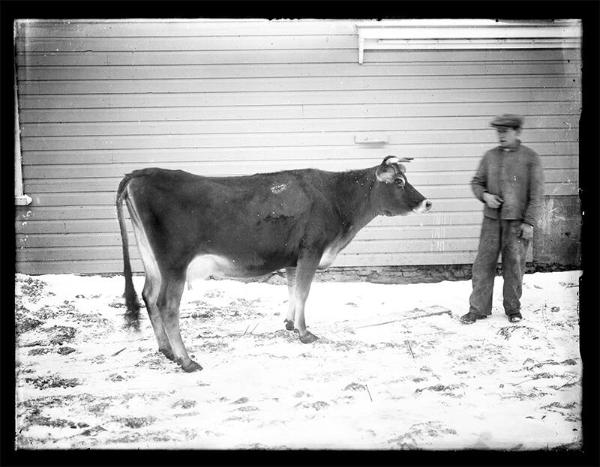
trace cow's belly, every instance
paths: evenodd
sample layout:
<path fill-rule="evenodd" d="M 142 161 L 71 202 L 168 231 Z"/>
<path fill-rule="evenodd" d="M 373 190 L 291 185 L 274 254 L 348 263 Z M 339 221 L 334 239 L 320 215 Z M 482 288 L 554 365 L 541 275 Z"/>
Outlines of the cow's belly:
<path fill-rule="evenodd" d="M 187 268 L 187 280 L 191 281 L 199 279 L 205 279 L 211 276 L 227 278 L 246 278 L 263 276 L 286 267 L 295 267 L 297 258 L 293 255 L 286 254 L 276 255 L 270 255 L 270 259 L 264 259 L 255 254 L 236 255 L 232 257 L 213 253 L 204 253 L 195 257 Z M 348 244 L 348 238 L 338 238 L 326 247 L 319 262 L 318 269 L 328 268 L 335 260 L 340 251 Z"/>
<path fill-rule="evenodd" d="M 240 278 L 261 277 L 287 266 L 287 264 L 277 262 L 277 264 L 263 264 L 249 263 L 219 255 L 213 254 L 205 254 L 196 256 L 189 265 L 187 269 L 187 280 L 190 282 L 209 278 L 210 276 L 224 278 Z"/>

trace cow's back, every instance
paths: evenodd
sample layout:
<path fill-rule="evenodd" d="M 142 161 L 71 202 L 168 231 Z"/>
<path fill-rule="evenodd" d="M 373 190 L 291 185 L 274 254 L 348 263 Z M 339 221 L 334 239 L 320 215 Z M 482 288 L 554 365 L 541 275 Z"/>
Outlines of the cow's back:
<path fill-rule="evenodd" d="M 334 214 L 328 189 L 332 173 L 312 169 L 232 177 L 204 177 L 177 170 L 151 168 L 131 172 L 130 192 L 144 222 L 148 227 L 150 240 L 160 256 L 162 247 L 171 243 L 171 239 L 177 239 L 178 247 L 176 251 L 171 247 L 164 254 L 181 256 L 167 260 L 186 262 L 200 255 L 215 255 L 229 258 L 235 263 L 251 269 L 258 274 L 268 272 L 293 264 L 297 258 L 299 247 L 309 228 L 322 232 L 324 242 L 337 234 L 334 229 L 328 234 L 327 229 Z"/>

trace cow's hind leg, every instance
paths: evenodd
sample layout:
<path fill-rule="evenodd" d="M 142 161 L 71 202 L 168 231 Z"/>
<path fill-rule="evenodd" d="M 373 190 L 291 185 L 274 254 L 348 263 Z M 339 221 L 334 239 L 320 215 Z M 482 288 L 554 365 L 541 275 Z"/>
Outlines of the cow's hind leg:
<path fill-rule="evenodd" d="M 309 332 L 306 328 L 305 319 L 305 303 L 308 297 L 311 285 L 315 272 L 321 257 L 310 252 L 306 252 L 299 257 L 296 275 L 294 294 L 295 313 L 294 322 L 295 328 L 299 333 L 301 343 L 311 343 L 318 339 L 318 337 Z"/>
<path fill-rule="evenodd" d="M 145 282 L 142 295 L 159 347 L 159 351 L 171 360 L 175 359 L 163 323 L 157 304 L 162 282 L 161 273 L 153 251 L 150 245 L 141 221 L 132 201 L 128 199 L 128 204 L 132 217 L 133 226 L 145 272 Z"/>
<path fill-rule="evenodd" d="M 147 273 L 146 275 L 146 279 L 142 295 L 158 343 L 159 349 L 157 349 L 169 359 L 174 361 L 175 359 L 168 337 L 165 331 L 163 323 L 157 304 L 157 302 L 160 290 L 160 277 L 153 276 Z"/>
<path fill-rule="evenodd" d="M 290 331 L 294 330 L 295 308 L 295 291 L 296 271 L 296 267 L 290 267 L 286 269 L 286 274 L 288 290 L 288 311 L 286 317 L 284 321 L 286 330 Z"/>
<path fill-rule="evenodd" d="M 157 303 L 163 323 L 164 329 L 168 337 L 175 359 L 182 367 L 184 371 L 189 372 L 203 369 L 199 364 L 190 359 L 182 340 L 180 332 L 179 319 L 179 307 L 185 283 L 185 273 L 177 275 L 171 275 L 163 278 Z"/>

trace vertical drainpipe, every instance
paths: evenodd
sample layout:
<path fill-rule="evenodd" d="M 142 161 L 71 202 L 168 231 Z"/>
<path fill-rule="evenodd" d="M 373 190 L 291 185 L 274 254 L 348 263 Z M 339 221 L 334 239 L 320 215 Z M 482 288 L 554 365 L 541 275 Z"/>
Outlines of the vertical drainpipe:
<path fill-rule="evenodd" d="M 14 146 L 15 176 L 15 194 L 15 205 L 20 206 L 29 205 L 32 201 L 31 197 L 23 193 L 22 161 L 19 114 L 18 95 L 18 89 L 16 67 L 16 38 L 17 22 L 15 21 L 13 28 L 13 37 L 14 51 L 13 68 L 14 90 L 14 122 L 15 126 L 14 133 Z"/>

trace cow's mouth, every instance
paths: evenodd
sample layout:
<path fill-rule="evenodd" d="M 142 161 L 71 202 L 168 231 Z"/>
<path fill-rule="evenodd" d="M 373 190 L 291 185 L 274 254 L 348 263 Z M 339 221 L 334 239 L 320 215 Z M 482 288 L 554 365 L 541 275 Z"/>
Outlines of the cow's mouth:
<path fill-rule="evenodd" d="M 431 209 L 432 203 L 428 200 L 424 200 L 424 201 L 420 203 L 417 207 L 413 208 L 413 212 L 418 214 L 427 212 Z"/>

